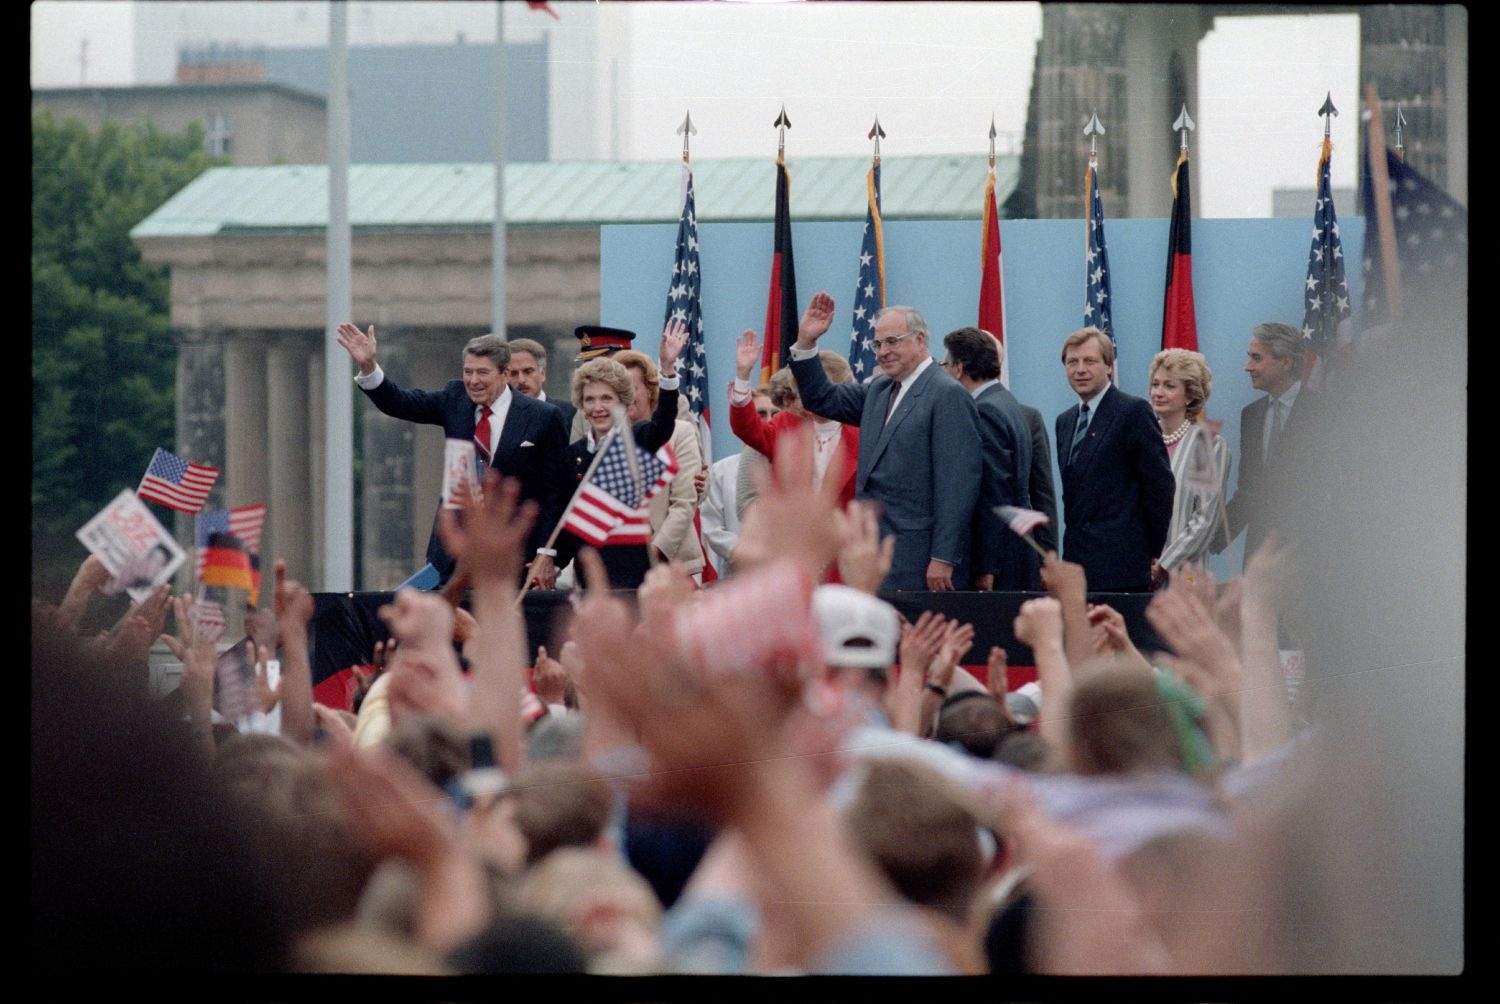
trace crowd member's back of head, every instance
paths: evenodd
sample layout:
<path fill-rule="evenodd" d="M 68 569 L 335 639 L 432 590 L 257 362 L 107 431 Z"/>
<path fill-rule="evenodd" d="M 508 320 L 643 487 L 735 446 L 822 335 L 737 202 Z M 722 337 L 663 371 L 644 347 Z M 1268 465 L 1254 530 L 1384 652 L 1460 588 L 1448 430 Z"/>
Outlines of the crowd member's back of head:
<path fill-rule="evenodd" d="M 975 691 L 965 691 L 947 698 L 940 710 L 934 737 L 937 741 L 955 745 L 970 755 L 980 759 L 992 759 L 1001 742 L 1016 730 L 1007 712 L 991 694 Z"/>
<path fill-rule="evenodd" d="M 274 972 L 285 965 L 285 936 L 247 868 L 250 851 L 241 835 L 245 820 L 235 814 L 215 815 L 209 809 L 209 778 L 184 723 L 163 720 L 147 702 L 131 673 L 87 652 L 41 623 L 33 625 L 31 755 L 31 931 L 27 959 L 34 971 L 127 973 Z"/>
<path fill-rule="evenodd" d="M 465 734 L 454 722 L 438 716 L 424 714 L 407 717 L 395 725 L 384 741 L 396 753 L 411 764 L 436 787 L 443 788 L 449 781 L 469 768 L 470 758 Z"/>
<path fill-rule="evenodd" d="M 576 763 L 563 760 L 549 760 L 529 765 L 517 774 L 505 797 L 514 801 L 514 823 L 527 842 L 526 863 L 531 866 L 559 847 L 585 848 L 597 845 L 605 831 L 613 805 L 613 794 L 605 782 L 588 774 Z"/>
<path fill-rule="evenodd" d="M 518 916 L 536 918 L 565 930 L 587 956 L 591 973 L 649 973 L 661 970 L 659 935 L 662 913 L 658 899 L 645 880 L 613 856 L 575 847 L 563 847 L 549 854 L 523 875 L 514 888 L 509 904 Z"/>
<path fill-rule="evenodd" d="M 849 831 L 877 863 L 886 877 L 908 901 L 936 910 L 957 924 L 968 925 L 985 866 L 974 815 L 965 807 L 949 781 L 931 767 L 907 759 L 893 758 L 870 762 L 862 784 L 844 813 Z"/>
<path fill-rule="evenodd" d="M 1182 769 L 1183 762 L 1173 720 L 1152 671 L 1129 663 L 1102 664 L 1081 674 L 1072 695 L 1068 720 L 1068 760 L 1071 770 L 1082 775 L 1120 775 Z"/>
<path fill-rule="evenodd" d="M 263 896 L 272 903 L 280 929 L 293 937 L 311 929 L 353 919 L 361 894 L 375 864 L 350 831 L 332 790 L 323 759 L 278 737 L 241 736 L 227 743 L 214 768 L 213 812 L 223 818 L 243 817 L 242 837 L 249 846 L 248 863 Z"/>

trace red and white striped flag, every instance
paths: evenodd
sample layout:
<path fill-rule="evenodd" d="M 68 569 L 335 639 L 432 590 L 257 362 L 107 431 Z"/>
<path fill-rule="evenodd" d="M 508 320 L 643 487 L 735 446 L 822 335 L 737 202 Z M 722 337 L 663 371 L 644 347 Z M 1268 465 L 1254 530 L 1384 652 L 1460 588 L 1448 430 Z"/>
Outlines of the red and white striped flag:
<path fill-rule="evenodd" d="M 186 461 L 165 449 L 157 448 L 136 493 L 143 500 L 157 502 L 175 510 L 195 514 L 201 511 L 215 482 L 219 472 L 217 468 Z"/>
<path fill-rule="evenodd" d="M 259 503 L 229 509 L 229 532 L 238 537 L 249 552 L 258 554 L 267 508 L 265 503 Z"/>
<path fill-rule="evenodd" d="M 222 606 L 207 597 L 205 588 L 200 587 L 189 614 L 198 633 L 216 643 L 226 630 L 226 622 Z"/>
<path fill-rule="evenodd" d="M 669 483 L 679 470 L 676 458 L 668 443 L 653 455 L 638 450 L 635 458 L 639 464 L 638 476 L 633 470 L 619 431 L 613 429 L 599 449 L 603 452 L 571 501 L 563 519 L 563 526 L 597 548 L 606 542 L 649 544 L 651 533 L 646 505 L 651 496 Z"/>

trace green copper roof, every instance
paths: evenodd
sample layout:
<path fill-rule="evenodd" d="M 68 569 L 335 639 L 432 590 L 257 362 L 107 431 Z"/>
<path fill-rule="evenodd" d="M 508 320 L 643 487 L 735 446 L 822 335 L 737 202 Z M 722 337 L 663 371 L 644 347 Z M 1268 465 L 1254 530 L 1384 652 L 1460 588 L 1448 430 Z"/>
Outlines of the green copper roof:
<path fill-rule="evenodd" d="M 590 227 L 606 224 L 676 221 L 680 210 L 681 161 L 647 162 L 565 161 L 509 164 L 506 168 L 505 214 L 510 227 Z M 216 167 L 201 175 L 132 230 L 133 238 L 200 236 L 241 232 L 260 233 L 323 229 L 327 213 L 327 168 L 323 165 Z M 488 164 L 436 164 L 352 165 L 349 170 L 349 207 L 352 226 L 361 231 L 487 229 L 493 214 L 493 166 Z M 882 206 L 885 219 L 979 219 L 986 176 L 986 158 L 978 154 L 885 158 L 882 162 Z M 748 222 L 770 220 L 774 209 L 775 164 L 770 158 L 696 161 L 692 167 L 700 222 Z M 862 220 L 865 214 L 867 157 L 790 159 L 791 203 L 793 220 Z M 997 198 L 1003 204 L 1019 177 L 1019 157 L 997 157 Z"/>

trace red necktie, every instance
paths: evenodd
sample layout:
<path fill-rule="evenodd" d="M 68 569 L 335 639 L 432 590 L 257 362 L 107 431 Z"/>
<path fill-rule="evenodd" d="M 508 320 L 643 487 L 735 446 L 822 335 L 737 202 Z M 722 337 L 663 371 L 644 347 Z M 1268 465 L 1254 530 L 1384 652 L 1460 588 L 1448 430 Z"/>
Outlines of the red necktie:
<path fill-rule="evenodd" d="M 480 405 L 480 418 L 476 425 L 474 435 L 478 473 L 481 478 L 491 463 L 491 455 L 489 446 L 491 437 L 490 422 L 491 408 L 487 405 Z"/>

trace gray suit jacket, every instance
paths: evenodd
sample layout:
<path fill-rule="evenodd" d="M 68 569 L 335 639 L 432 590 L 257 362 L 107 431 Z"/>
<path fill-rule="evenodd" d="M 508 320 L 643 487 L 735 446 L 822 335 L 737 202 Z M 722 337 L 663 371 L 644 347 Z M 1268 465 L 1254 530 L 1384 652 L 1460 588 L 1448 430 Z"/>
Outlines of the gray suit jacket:
<path fill-rule="evenodd" d="M 860 442 L 855 497 L 880 502 L 882 534 L 896 536 L 893 566 L 882 587 L 886 589 L 925 591 L 928 561 L 935 558 L 954 564 L 954 588 L 968 588 L 970 523 L 979 495 L 981 468 L 977 411 L 972 397 L 934 362 L 913 383 L 888 421 L 884 415 L 897 385 L 883 374 L 868 384 L 833 384 L 827 379 L 817 355 L 790 363 L 805 407 L 821 416 L 860 427 Z"/>

